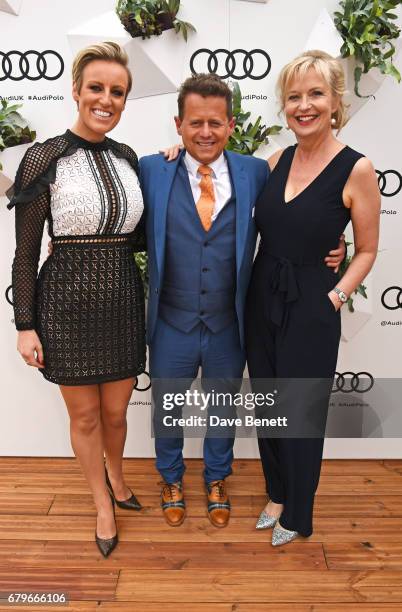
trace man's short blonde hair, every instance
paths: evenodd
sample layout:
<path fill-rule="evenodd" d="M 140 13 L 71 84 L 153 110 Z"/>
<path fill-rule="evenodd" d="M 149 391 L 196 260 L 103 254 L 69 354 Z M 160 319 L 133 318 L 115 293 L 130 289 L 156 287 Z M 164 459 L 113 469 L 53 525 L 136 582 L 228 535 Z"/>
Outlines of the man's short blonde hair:
<path fill-rule="evenodd" d="M 347 113 L 347 109 L 343 97 L 346 92 L 345 79 L 343 68 L 339 60 L 334 58 L 326 52 L 319 50 L 310 50 L 302 53 L 293 60 L 284 66 L 279 76 L 277 84 L 277 94 L 283 111 L 285 105 L 286 95 L 290 84 L 295 77 L 303 77 L 307 72 L 311 68 L 315 69 L 320 76 L 325 80 L 331 89 L 333 96 L 338 97 L 339 101 L 338 108 L 333 115 L 334 120 L 332 126 L 339 131 L 347 122 L 349 118 Z"/>
<path fill-rule="evenodd" d="M 72 71 L 72 80 L 76 85 L 78 93 L 80 92 L 82 86 L 83 72 L 86 66 L 91 62 L 95 60 L 101 60 L 115 62 L 119 64 L 125 68 L 128 78 L 127 96 L 132 87 L 132 75 L 128 65 L 129 59 L 127 54 L 124 49 L 120 47 L 117 43 L 107 41 L 97 44 L 91 45 L 78 52 L 73 62 Z"/>

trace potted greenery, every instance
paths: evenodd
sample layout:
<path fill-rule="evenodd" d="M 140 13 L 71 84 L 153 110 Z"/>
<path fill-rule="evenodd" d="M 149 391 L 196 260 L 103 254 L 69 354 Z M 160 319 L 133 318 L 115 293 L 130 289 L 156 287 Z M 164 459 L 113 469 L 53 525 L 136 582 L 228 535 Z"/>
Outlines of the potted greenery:
<path fill-rule="evenodd" d="M 1 100 L 0 117 L 0 152 L 5 150 L 7 148 L 32 142 L 36 137 L 36 131 L 31 131 L 25 119 L 19 114 L 18 109 L 23 105 L 19 104 L 9 106 L 7 100 Z M 0 170 L 2 170 L 2 166 L 0 161 Z"/>
<path fill-rule="evenodd" d="M 144 287 L 144 292 L 146 299 L 148 296 L 149 279 L 148 268 L 148 257 L 146 252 L 137 252 L 133 254 L 137 266 L 140 272 Z"/>
<path fill-rule="evenodd" d="M 341 55 L 345 58 L 353 56 L 357 63 L 354 72 L 355 87 L 354 91 L 358 97 L 371 97 L 361 95 L 359 91 L 359 84 L 362 74 L 366 74 L 373 68 L 378 68 L 382 74 L 394 76 L 399 83 L 402 77 L 391 60 L 395 52 L 395 47 L 391 41 L 398 39 L 400 34 L 400 30 L 394 21 L 399 17 L 391 11 L 401 4 L 401 0 L 340 0 L 340 10 L 334 13 L 334 23 L 344 42 L 341 48 Z"/>
<path fill-rule="evenodd" d="M 177 18 L 180 7 L 180 0 L 118 0 L 116 8 L 116 12 L 122 24 L 126 30 L 133 38 L 142 37 L 142 39 L 149 38 L 154 35 L 161 35 L 164 30 L 174 29 L 176 33 L 181 33 L 186 42 L 190 31 L 196 31 L 193 25 Z"/>
<path fill-rule="evenodd" d="M 253 155 L 262 144 L 268 144 L 269 141 L 268 136 L 278 134 L 283 127 L 276 125 L 269 127 L 261 124 L 262 118 L 260 115 L 254 123 L 247 123 L 251 115 L 251 112 L 245 112 L 241 106 L 241 91 L 238 83 L 233 84 L 233 114 L 236 123 L 235 128 L 230 138 L 226 149 L 238 153 L 246 155 Z"/>

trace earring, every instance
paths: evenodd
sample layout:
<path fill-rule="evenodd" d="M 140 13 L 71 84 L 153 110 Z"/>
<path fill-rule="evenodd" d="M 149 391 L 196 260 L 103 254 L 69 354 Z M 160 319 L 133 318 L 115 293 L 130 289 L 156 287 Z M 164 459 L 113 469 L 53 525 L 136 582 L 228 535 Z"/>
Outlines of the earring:
<path fill-rule="evenodd" d="M 331 124 L 334 125 L 335 125 L 336 121 L 336 119 L 337 118 L 333 117 L 331 119 Z"/>

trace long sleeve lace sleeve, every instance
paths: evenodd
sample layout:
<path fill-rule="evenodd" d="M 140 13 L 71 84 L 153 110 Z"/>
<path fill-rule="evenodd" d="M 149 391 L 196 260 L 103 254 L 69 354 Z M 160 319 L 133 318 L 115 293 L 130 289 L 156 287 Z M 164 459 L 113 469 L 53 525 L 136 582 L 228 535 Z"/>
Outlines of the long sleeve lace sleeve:
<path fill-rule="evenodd" d="M 35 148 L 28 150 L 18 170 L 14 187 L 15 213 L 16 239 L 16 247 L 12 270 L 13 299 L 16 330 L 35 329 L 35 292 L 42 237 L 45 220 L 49 213 L 50 203 L 50 197 L 48 189 L 38 194 L 30 201 L 18 201 L 18 195 L 29 192 L 29 187 L 34 183 L 37 176 L 37 167 L 35 163 L 35 157 L 41 152 Z"/>

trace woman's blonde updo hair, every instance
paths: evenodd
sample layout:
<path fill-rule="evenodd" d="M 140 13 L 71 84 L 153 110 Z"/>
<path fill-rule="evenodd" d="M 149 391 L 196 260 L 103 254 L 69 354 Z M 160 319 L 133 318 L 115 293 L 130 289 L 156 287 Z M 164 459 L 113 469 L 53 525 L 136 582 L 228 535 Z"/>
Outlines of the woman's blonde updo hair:
<path fill-rule="evenodd" d="M 76 85 L 78 93 L 80 92 L 82 86 L 83 74 L 84 68 L 91 62 L 95 60 L 101 60 L 115 62 L 124 67 L 127 73 L 128 79 L 127 96 L 132 87 L 132 76 L 128 65 L 129 59 L 127 53 L 116 43 L 107 41 L 97 44 L 91 45 L 78 52 L 73 62 L 72 71 L 72 80 Z"/>
<path fill-rule="evenodd" d="M 279 76 L 277 84 L 277 95 L 281 105 L 281 111 L 283 111 L 285 105 L 286 93 L 292 80 L 296 77 L 303 77 L 310 68 L 314 68 L 317 72 L 327 83 L 330 87 L 333 95 L 339 97 L 339 104 L 338 108 L 333 115 L 332 127 L 340 131 L 348 121 L 347 108 L 344 102 L 343 97 L 346 92 L 345 83 L 345 75 L 341 63 L 326 52 L 319 50 L 310 50 L 304 52 L 286 65 L 283 68 Z"/>

